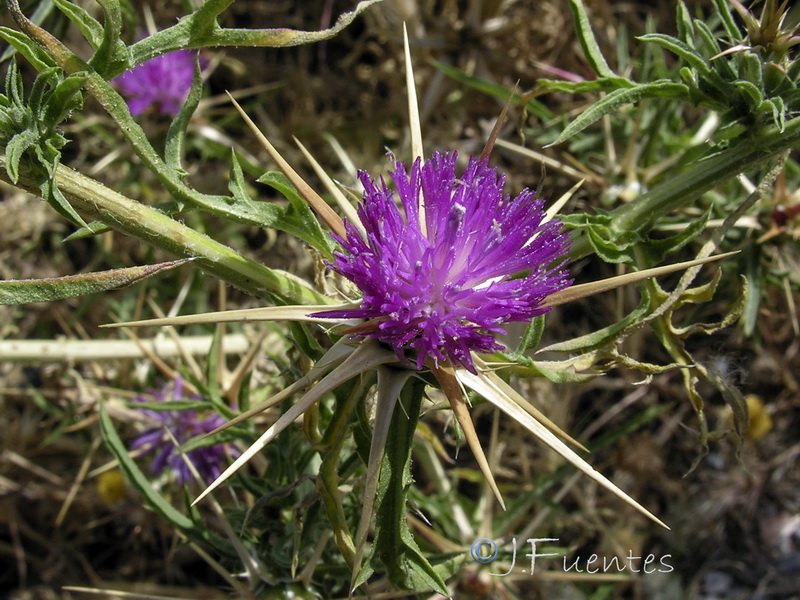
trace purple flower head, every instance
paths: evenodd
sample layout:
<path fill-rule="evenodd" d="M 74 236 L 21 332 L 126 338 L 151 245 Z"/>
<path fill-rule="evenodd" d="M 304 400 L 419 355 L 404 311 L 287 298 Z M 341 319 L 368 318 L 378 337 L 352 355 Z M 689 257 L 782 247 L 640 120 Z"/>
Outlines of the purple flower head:
<path fill-rule="evenodd" d="M 143 413 L 161 424 L 141 434 L 131 445 L 131 449 L 143 448 L 146 453 L 157 452 L 151 466 L 151 471 L 158 476 L 168 467 L 173 471 L 178 482 L 184 484 L 195 479 L 178 447 L 193 438 L 210 432 L 227 422 L 216 413 L 201 420 L 195 411 L 156 411 L 143 409 Z M 205 483 L 212 483 L 221 473 L 221 465 L 227 463 L 228 459 L 237 457 L 240 453 L 224 444 L 218 444 L 190 450 L 185 455 L 195 468 Z M 172 385 L 168 383 L 152 393 L 158 402 L 168 401 L 195 400 L 199 398 L 183 396 L 183 380 L 178 376 Z M 134 400 L 144 402 L 145 398 L 139 396 Z"/>
<path fill-rule="evenodd" d="M 117 78 L 112 82 L 126 99 L 131 114 L 136 116 L 142 113 L 152 105 L 156 107 L 161 115 L 174 116 L 178 114 L 190 91 L 193 77 L 196 52 L 188 50 L 181 50 L 156 57 L 136 67 Z"/>
<path fill-rule="evenodd" d="M 370 335 L 393 348 L 404 361 L 406 349 L 417 350 L 416 366 L 419 370 L 427 357 L 437 362 L 448 360 L 474 372 L 470 352 L 489 353 L 504 349 L 495 339 L 506 322 L 525 321 L 550 310 L 541 306 L 546 297 L 572 283 L 563 267 L 569 240 L 557 221 L 544 222 L 543 202 L 526 189 L 515 198 L 503 194 L 504 178 L 484 160 L 472 158 L 461 178 L 455 173 L 456 152 L 443 155 L 437 153 L 423 165 L 417 158 L 409 175 L 400 161 L 390 175 L 406 217 L 399 211 L 394 193 L 383 180 L 377 185 L 366 173 L 359 174 L 365 189 L 358 213 L 368 236 L 365 240 L 353 224 L 346 223 L 347 239 L 336 238 L 346 252 L 337 253 L 331 268 L 357 285 L 364 295 L 360 307 L 318 314 L 327 317 L 376 319 L 377 328 L 359 335 Z M 426 234 L 420 226 L 420 203 L 425 211 Z"/>

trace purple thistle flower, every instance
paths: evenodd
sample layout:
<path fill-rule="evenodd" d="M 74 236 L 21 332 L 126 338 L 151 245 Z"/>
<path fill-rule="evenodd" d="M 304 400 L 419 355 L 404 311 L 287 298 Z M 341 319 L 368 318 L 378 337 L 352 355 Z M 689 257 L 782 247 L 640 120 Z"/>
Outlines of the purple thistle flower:
<path fill-rule="evenodd" d="M 226 422 L 220 415 L 213 414 L 203 419 L 199 419 L 196 411 L 155 411 L 143 409 L 142 412 L 162 425 L 150 429 L 139 436 L 131 445 L 131 449 L 143 448 L 146 454 L 157 452 L 150 467 L 154 474 L 159 475 L 168 467 L 173 471 L 178 482 L 183 485 L 195 479 L 186 463 L 186 457 L 191 462 L 205 483 L 212 483 L 222 472 L 220 466 L 230 458 L 239 457 L 239 452 L 225 444 L 217 444 L 195 449 L 185 453 L 185 459 L 177 448 L 193 438 L 209 433 Z M 152 393 L 158 402 L 199 399 L 195 397 L 183 397 L 183 380 L 178 376 L 172 385 L 168 383 Z M 145 398 L 138 396 L 135 401 L 145 402 Z"/>
<path fill-rule="evenodd" d="M 534 200 L 534 193 L 526 189 L 515 198 L 503 194 L 504 178 L 484 160 L 472 158 L 460 179 L 455 172 L 456 153 L 436 154 L 422 166 L 418 158 L 409 175 L 400 161 L 390 175 L 405 214 L 404 219 L 385 180 L 377 186 L 365 172 L 359 175 L 365 189 L 358 213 L 368 237 L 364 239 L 354 225 L 346 222 L 347 240 L 334 235 L 343 248 L 330 268 L 356 284 L 364 295 L 360 307 L 320 313 L 314 316 L 375 319 L 378 327 L 356 335 L 370 335 L 393 348 L 403 361 L 406 348 L 417 350 L 416 366 L 419 370 L 428 356 L 437 362 L 449 360 L 475 373 L 471 352 L 488 353 L 504 349 L 495 339 L 495 334 L 505 333 L 501 325 L 513 321 L 526 321 L 549 310 L 541 305 L 547 296 L 571 284 L 564 266 L 569 239 L 556 220 L 544 223 L 543 200 Z M 424 204 L 427 235 L 420 226 L 420 201 Z"/>
<path fill-rule="evenodd" d="M 191 88 L 197 52 L 187 50 L 180 50 L 156 57 L 136 67 L 117 78 L 113 82 L 120 92 L 125 97 L 132 115 L 137 117 L 152 105 L 156 107 L 161 115 L 176 117 L 187 98 Z"/>

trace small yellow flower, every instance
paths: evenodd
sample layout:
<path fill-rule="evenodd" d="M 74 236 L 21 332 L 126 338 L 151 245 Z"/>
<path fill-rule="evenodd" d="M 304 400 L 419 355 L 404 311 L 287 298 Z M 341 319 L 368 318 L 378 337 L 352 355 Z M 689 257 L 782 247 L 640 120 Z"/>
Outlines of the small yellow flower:
<path fill-rule="evenodd" d="M 124 477 L 118 469 L 114 469 L 103 473 L 97 478 L 96 488 L 98 493 L 104 502 L 109 505 L 113 505 L 122 500 L 126 494 L 126 482 Z"/>

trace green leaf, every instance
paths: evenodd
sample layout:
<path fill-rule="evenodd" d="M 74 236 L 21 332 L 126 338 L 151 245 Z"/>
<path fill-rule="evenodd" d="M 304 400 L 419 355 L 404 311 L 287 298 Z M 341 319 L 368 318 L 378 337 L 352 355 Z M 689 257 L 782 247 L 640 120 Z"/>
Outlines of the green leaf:
<path fill-rule="evenodd" d="M 701 20 L 697 19 L 695 21 L 695 26 L 700 38 L 703 42 L 707 53 L 712 56 L 716 56 L 722 51 L 715 36 L 706 23 Z M 723 60 L 719 60 L 720 63 L 727 65 L 727 61 Z"/>
<path fill-rule="evenodd" d="M 317 340 L 309 331 L 305 324 L 298 322 L 291 322 L 287 324 L 293 341 L 301 350 L 305 355 L 316 361 L 323 357 L 326 351 Z"/>
<path fill-rule="evenodd" d="M 19 176 L 19 166 L 21 158 L 25 151 L 36 145 L 39 140 L 38 132 L 31 131 L 29 128 L 12 137 L 6 145 L 5 151 L 7 159 L 6 170 L 12 182 L 17 183 Z"/>
<path fill-rule="evenodd" d="M 83 98 L 81 92 L 87 79 L 87 73 L 83 72 L 73 74 L 58 82 L 48 98 L 42 120 L 48 127 L 55 127 L 63 121 L 70 111 L 78 107 L 82 104 Z"/>
<path fill-rule="evenodd" d="M 739 78 L 748 82 L 757 87 L 759 91 L 764 91 L 763 68 L 764 66 L 761 59 L 754 53 L 746 52 L 737 56 L 739 64 Z"/>
<path fill-rule="evenodd" d="M 693 21 L 683 1 L 679 0 L 676 10 L 676 23 L 678 38 L 685 44 L 691 48 L 693 45 Z"/>
<path fill-rule="evenodd" d="M 759 109 L 761 111 L 770 111 L 772 119 L 775 126 L 779 131 L 783 131 L 785 128 L 785 122 L 786 108 L 781 97 L 775 97 L 764 102 Z"/>
<path fill-rule="evenodd" d="M 5 92 L 12 105 L 19 107 L 25 107 L 23 82 L 16 61 L 11 61 L 8 68 L 5 81 Z"/>
<path fill-rule="evenodd" d="M 541 338 L 544 329 L 545 317 L 542 315 L 532 319 L 526 326 L 525 330 L 516 348 L 508 349 L 500 354 L 504 357 L 514 363 L 527 351 L 537 346 Z"/>
<path fill-rule="evenodd" d="M 34 13 L 30 18 L 30 21 L 36 25 L 41 25 L 53 10 L 53 4 L 46 0 L 39 2 Z M 0 62 L 4 62 L 13 56 L 18 49 L 13 46 L 13 45 L 5 49 L 5 50 L 0 57 Z M 33 42 L 27 36 L 23 36 L 30 42 Z M 49 57 L 43 53 L 45 57 L 49 60 Z M 53 66 L 53 64 L 49 64 L 46 66 Z M 36 68 L 38 72 L 40 69 Z"/>
<path fill-rule="evenodd" d="M 179 512 L 158 493 L 153 488 L 149 481 L 129 455 L 128 451 L 115 429 L 106 409 L 105 404 L 101 403 L 99 409 L 99 423 L 102 436 L 108 448 L 118 461 L 120 468 L 133 488 L 137 490 L 152 509 L 180 529 L 189 530 L 194 527 L 193 521 L 183 514 Z"/>
<path fill-rule="evenodd" d="M 100 74 L 106 76 L 112 73 L 119 67 L 123 68 L 129 65 L 130 61 L 129 51 L 120 38 L 122 27 L 122 10 L 119 0 L 97 0 L 103 10 L 104 16 L 103 35 L 101 43 L 88 63 Z"/>
<path fill-rule="evenodd" d="M 611 92 L 620 89 L 628 89 L 636 87 L 638 84 L 624 77 L 612 77 L 587 81 L 573 82 L 558 80 L 542 79 L 537 82 L 537 87 L 541 87 L 549 91 L 561 91 L 572 93 Z"/>
<path fill-rule="evenodd" d="M 190 259 L 181 259 L 152 265 L 123 268 L 105 271 L 53 278 L 26 280 L 12 280 L 0 281 L 0 305 L 21 304 L 37 302 L 46 302 L 96 293 L 119 288 L 132 284 L 160 272 L 174 268 L 183 264 Z"/>
<path fill-rule="evenodd" d="M 129 401 L 125 403 L 127 407 L 133 409 L 138 409 L 147 410 L 155 412 L 182 411 L 209 411 L 209 402 L 204 400 L 164 400 L 162 401 L 145 402 L 137 401 Z"/>
<path fill-rule="evenodd" d="M 195 61 L 192 83 L 189 94 L 183 106 L 172 122 L 167 133 L 165 145 L 165 162 L 169 168 L 182 172 L 182 162 L 183 148 L 186 132 L 192 116 L 196 109 L 202 96 L 203 85 L 202 76 L 198 54 Z"/>
<path fill-rule="evenodd" d="M 744 256 L 746 285 L 749 291 L 744 307 L 741 321 L 744 334 L 749 337 L 754 333 L 759 320 L 759 312 L 763 289 L 765 284 L 765 271 L 760 266 L 759 262 L 761 258 L 761 246 L 756 244 L 751 246 L 745 250 Z"/>
<path fill-rule="evenodd" d="M 582 354 L 606 347 L 613 342 L 631 325 L 637 322 L 650 311 L 650 295 L 646 287 L 642 285 L 642 298 L 636 309 L 614 324 L 588 334 L 573 338 L 567 341 L 551 345 L 545 349 L 549 352 L 567 352 L 573 354 Z"/>
<path fill-rule="evenodd" d="M 699 218 L 691 219 L 684 229 L 678 233 L 663 239 L 648 239 L 642 247 L 642 249 L 646 256 L 646 263 L 639 266 L 643 268 L 650 267 L 660 264 L 668 254 L 676 252 L 682 248 L 702 232 L 705 228 L 710 216 L 710 208 Z"/>
<path fill-rule="evenodd" d="M 131 46 L 131 66 L 135 66 L 155 57 L 178 49 L 208 47 L 237 47 L 241 46 L 258 47 L 287 47 L 314 43 L 332 38 L 353 22 L 355 18 L 372 5 L 382 0 L 361 0 L 352 11 L 340 15 L 335 24 L 330 28 L 320 31 L 298 31 L 285 28 L 267 29 L 228 29 L 220 27 L 215 19 L 233 0 L 227 0 L 222 2 L 206 0 L 195 12 L 179 20 L 177 24 L 144 39 Z"/>
<path fill-rule="evenodd" d="M 406 514 L 406 499 L 412 480 L 410 468 L 412 445 L 420 410 L 425 383 L 412 378 L 403 389 L 400 400 L 394 409 L 391 426 L 392 435 L 386 446 L 378 483 L 375 537 L 373 545 L 374 556 L 380 558 L 387 570 L 389 579 L 400 588 L 418 592 L 435 591 L 444 596 L 449 596 L 446 585 L 438 573 L 422 554 L 407 523 Z"/>
<path fill-rule="evenodd" d="M 634 247 L 643 241 L 642 237 L 635 231 L 618 231 L 614 226 L 612 217 L 607 214 L 590 215 L 586 214 L 560 215 L 561 224 L 568 229 L 575 229 L 584 231 L 596 253 L 604 262 L 615 263 L 629 263 L 634 261 L 632 254 Z"/>
<path fill-rule="evenodd" d="M 688 98 L 689 88 L 685 85 L 665 80 L 660 80 L 655 82 L 646 84 L 640 84 L 635 87 L 615 90 L 602 98 L 583 111 L 575 120 L 571 122 L 551 145 L 562 143 L 598 120 L 622 107 L 649 97 L 680 98 Z"/>
<path fill-rule="evenodd" d="M 228 188 L 235 202 L 245 206 L 252 206 L 254 203 L 248 192 L 241 167 L 235 152 L 231 149 L 231 168 Z M 264 226 L 274 226 L 283 216 L 284 212 L 280 210 L 277 206 L 270 204 L 269 206 L 276 209 L 275 213 L 275 220 Z"/>
<path fill-rule="evenodd" d="M 653 43 L 666 49 L 679 57 L 688 65 L 698 71 L 701 75 L 706 76 L 710 75 L 711 71 L 711 67 L 699 53 L 681 41 L 673 37 L 663 34 L 653 33 L 651 34 L 646 34 L 637 38 L 641 41 L 649 43 Z"/>
<path fill-rule="evenodd" d="M 575 24 L 576 33 L 585 55 L 591 67 L 599 77 L 614 77 L 615 73 L 610 69 L 603 56 L 595 37 L 584 5 L 582 0 L 569 0 L 569 6 L 572 13 Z"/>
<path fill-rule="evenodd" d="M 742 35 L 736 24 L 735 18 L 730 9 L 730 4 L 729 0 L 712 0 L 716 8 L 716 13 L 720 18 L 727 35 L 729 44 L 734 45 L 742 40 Z"/>
<path fill-rule="evenodd" d="M 740 81 L 733 82 L 740 95 L 747 105 L 748 109 L 754 114 L 763 101 L 763 97 L 759 89 L 755 85 L 748 81 Z"/>
<path fill-rule="evenodd" d="M 103 26 L 96 20 L 90 16 L 88 12 L 76 4 L 67 0 L 52 0 L 53 4 L 78 28 L 85 40 L 89 43 L 93 50 L 97 50 L 103 42 Z"/>
<path fill-rule="evenodd" d="M 773 96 L 782 95 L 790 90 L 796 89 L 796 85 L 789 77 L 785 69 L 780 66 L 770 62 L 764 65 L 763 77 L 765 93 L 769 96 Z"/>
<path fill-rule="evenodd" d="M 267 172 L 259 178 L 258 182 L 268 185 L 286 197 L 290 201 L 290 206 L 282 217 L 276 222 L 271 225 L 301 239 L 316 249 L 328 259 L 332 258 L 333 243 L 330 237 L 321 227 L 315 215 L 309 207 L 307 202 L 299 195 L 294 187 L 282 173 L 276 172 Z"/>
<path fill-rule="evenodd" d="M 55 67 L 56 65 L 52 58 L 37 44 L 27 36 L 18 31 L 10 29 L 6 27 L 0 27 L 0 37 L 10 44 L 16 50 L 25 57 L 38 72 L 41 72 L 48 68 Z"/>
<path fill-rule="evenodd" d="M 433 61 L 433 66 L 450 78 L 488 95 L 503 100 L 507 100 L 511 92 L 504 86 L 487 81 L 468 74 L 458 68 L 437 61 Z M 535 99 L 530 99 L 525 105 L 525 110 L 545 121 L 552 120 L 555 116 L 547 107 Z M 514 102 L 521 101 L 523 95 L 515 95 Z"/>
<path fill-rule="evenodd" d="M 56 78 L 57 74 L 60 69 L 57 67 L 50 67 L 39 74 L 35 79 L 28 97 L 27 105 L 31 112 L 39 118 L 43 101 L 46 92 Z"/>
<path fill-rule="evenodd" d="M 75 210 L 64 196 L 53 179 L 48 176 L 37 178 L 37 183 L 42 193 L 42 197 L 47 201 L 50 206 L 65 218 L 74 224 L 80 227 L 89 227 L 82 218 Z"/>

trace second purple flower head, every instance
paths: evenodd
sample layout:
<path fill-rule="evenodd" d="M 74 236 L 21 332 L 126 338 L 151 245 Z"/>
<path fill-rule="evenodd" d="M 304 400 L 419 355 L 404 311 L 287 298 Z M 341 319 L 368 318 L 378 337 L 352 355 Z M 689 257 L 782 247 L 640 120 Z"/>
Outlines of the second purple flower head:
<path fill-rule="evenodd" d="M 191 450 L 182 455 L 179 446 L 196 437 L 209 433 L 227 422 L 216 414 L 201 418 L 195 410 L 173 410 L 159 411 L 143 409 L 143 412 L 157 425 L 143 433 L 132 442 L 131 449 L 141 448 L 146 453 L 156 453 L 151 465 L 151 471 L 158 476 L 167 469 L 172 471 L 178 483 L 183 484 L 196 480 L 187 464 L 187 459 L 193 465 L 203 482 L 207 484 L 215 480 L 222 473 L 222 468 L 230 459 L 239 456 L 239 452 L 226 444 L 215 444 Z M 177 377 L 173 383 L 168 383 L 152 393 L 157 402 L 194 400 L 200 398 L 183 396 L 183 379 Z M 145 401 L 140 395 L 136 400 Z"/>
<path fill-rule="evenodd" d="M 162 115 L 174 117 L 179 113 L 191 89 L 197 52 L 188 50 L 180 50 L 153 58 L 113 80 L 114 85 L 125 98 L 132 116 L 138 116 L 152 106 Z"/>

